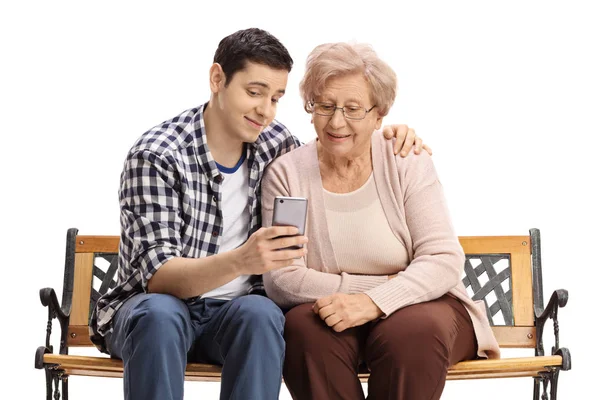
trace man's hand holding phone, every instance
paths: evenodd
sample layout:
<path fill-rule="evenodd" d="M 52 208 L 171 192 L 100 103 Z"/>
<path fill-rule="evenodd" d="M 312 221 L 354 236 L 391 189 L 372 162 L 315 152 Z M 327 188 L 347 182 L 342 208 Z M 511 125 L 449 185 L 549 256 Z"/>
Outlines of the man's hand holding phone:
<path fill-rule="evenodd" d="M 262 274 L 272 270 L 288 266 L 292 264 L 293 260 L 302 257 L 306 254 L 306 246 L 299 249 L 287 249 L 292 246 L 302 246 L 308 242 L 308 238 L 305 236 L 298 235 L 298 228 L 291 226 L 274 226 L 267 228 L 261 228 L 250 236 L 248 240 L 241 246 L 234 251 L 238 254 L 237 258 L 239 265 L 240 274 L 246 275 L 253 274 Z"/>

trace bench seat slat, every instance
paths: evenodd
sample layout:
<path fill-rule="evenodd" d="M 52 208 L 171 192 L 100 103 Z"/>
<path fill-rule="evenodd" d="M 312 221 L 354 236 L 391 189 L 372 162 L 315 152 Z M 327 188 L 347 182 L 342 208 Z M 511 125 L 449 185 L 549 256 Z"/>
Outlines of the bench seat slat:
<path fill-rule="evenodd" d="M 527 377 L 534 377 L 538 376 L 540 371 L 527 371 L 525 372 L 510 372 L 508 373 L 502 372 L 475 374 L 450 374 L 447 376 L 447 380 L 459 380 L 482 379 L 512 378 Z M 89 369 L 65 368 L 64 371 L 67 375 L 74 376 L 83 376 L 115 378 L 122 378 L 123 374 L 122 372 L 109 371 L 100 371 Z M 184 380 L 189 381 L 212 382 L 220 382 L 220 375 L 212 376 L 193 375 L 187 372 Z M 357 374 L 362 383 L 367 383 L 370 374 Z"/>
<path fill-rule="evenodd" d="M 467 379 L 478 379 L 516 377 L 530 377 L 537 376 L 540 372 L 545 371 L 550 367 L 558 367 L 562 365 L 562 356 L 540 356 L 536 357 L 511 358 L 492 360 L 477 360 L 461 362 L 451 367 L 446 378 L 450 380 Z M 98 357 L 52 354 L 44 354 L 44 362 L 48 364 L 57 365 L 69 375 L 116 377 L 122 377 L 123 369 L 122 361 L 106 357 Z M 186 380 L 220 381 L 221 367 L 209 364 L 189 363 L 186 369 Z M 368 378 L 368 374 L 359 374 L 359 378 L 364 381 Z"/>

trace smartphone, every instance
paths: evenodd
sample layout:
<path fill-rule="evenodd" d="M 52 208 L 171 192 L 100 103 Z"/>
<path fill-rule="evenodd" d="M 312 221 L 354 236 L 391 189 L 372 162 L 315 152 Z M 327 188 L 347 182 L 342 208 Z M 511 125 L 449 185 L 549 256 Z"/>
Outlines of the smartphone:
<path fill-rule="evenodd" d="M 291 197 L 277 196 L 274 200 L 274 208 L 272 226 L 293 226 L 297 227 L 299 231 L 298 235 L 304 235 L 307 213 L 307 199 L 299 197 Z M 299 249 L 304 246 L 300 245 L 298 246 L 291 246 L 285 249 Z"/>

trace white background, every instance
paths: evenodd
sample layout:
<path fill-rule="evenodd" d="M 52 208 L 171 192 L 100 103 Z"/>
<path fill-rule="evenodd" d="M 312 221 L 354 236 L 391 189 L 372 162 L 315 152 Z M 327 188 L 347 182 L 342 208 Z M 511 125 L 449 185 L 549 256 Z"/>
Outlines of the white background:
<path fill-rule="evenodd" d="M 129 147 L 143 131 L 208 99 L 208 70 L 219 39 L 237 30 L 255 26 L 271 31 L 287 47 L 296 62 L 277 116 L 304 142 L 315 136 L 297 92 L 306 56 L 313 47 L 324 42 L 353 40 L 370 43 L 399 75 L 399 95 L 387 122 L 408 123 L 434 150 L 434 160 L 443 181 L 458 235 L 524 235 L 532 227 L 541 228 L 545 298 L 557 287 L 570 290 L 569 305 L 560 311 L 561 344 L 572 349 L 574 370 L 562 374 L 559 387 L 563 399 L 590 398 L 599 332 L 588 325 L 598 316 L 599 219 L 597 191 L 600 99 L 600 14 L 594 2 L 570 1 L 438 2 L 322 1 L 247 1 L 237 5 L 231 2 L 103 2 L 24 1 L 1 4 L 0 15 L 2 226 L 1 352 L 2 392 L 10 387 L 19 391 L 13 398 L 44 398 L 44 372 L 33 369 L 34 350 L 45 341 L 46 310 L 39 303 L 38 290 L 49 285 L 61 293 L 66 229 L 77 226 L 82 234 L 119 234 L 117 190 L 122 163 Z M 530 379 L 448 382 L 443 399 L 480 399 L 518 399 L 531 399 Z M 121 399 L 121 379 L 71 378 L 71 399 Z M 186 383 L 186 398 L 218 399 L 218 384 Z M 284 387 L 280 398 L 290 399 Z"/>

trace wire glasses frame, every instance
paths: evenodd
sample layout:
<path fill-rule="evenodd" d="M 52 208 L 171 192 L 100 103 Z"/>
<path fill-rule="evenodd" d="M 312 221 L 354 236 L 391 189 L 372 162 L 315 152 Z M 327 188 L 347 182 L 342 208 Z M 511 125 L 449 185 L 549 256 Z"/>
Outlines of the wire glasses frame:
<path fill-rule="evenodd" d="M 343 116 L 347 119 L 354 120 L 361 120 L 366 118 L 367 114 L 374 109 L 376 105 L 372 106 L 369 110 L 363 107 L 352 106 L 348 106 L 338 107 L 333 104 L 329 103 L 317 102 L 312 102 L 309 104 L 312 111 L 316 114 L 322 116 L 333 116 L 338 109 L 342 111 Z"/>

